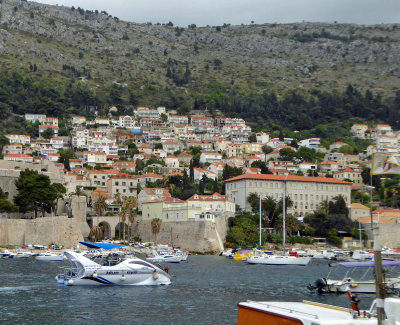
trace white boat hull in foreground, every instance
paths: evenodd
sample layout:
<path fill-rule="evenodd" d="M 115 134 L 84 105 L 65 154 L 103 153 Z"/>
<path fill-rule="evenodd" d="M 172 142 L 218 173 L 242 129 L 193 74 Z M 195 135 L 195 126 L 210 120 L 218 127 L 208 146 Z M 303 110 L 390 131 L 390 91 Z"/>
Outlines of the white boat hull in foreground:
<path fill-rule="evenodd" d="M 311 261 L 311 257 L 301 257 L 289 256 L 269 255 L 265 255 L 263 256 L 254 256 L 250 257 L 247 259 L 247 263 L 252 264 L 276 265 L 302 265 L 302 266 L 306 265 Z"/>
<path fill-rule="evenodd" d="M 302 324 L 307 325 L 330 325 L 334 324 L 349 325 L 379 325 L 376 316 L 375 301 L 369 310 L 358 312 L 351 309 L 312 302 L 307 301 L 297 302 L 259 301 L 261 302 L 250 301 L 238 303 L 238 318 L 237 325 L 283 324 L 292 325 Z M 387 298 L 384 302 L 384 307 L 387 318 L 383 324 L 389 325 L 400 324 L 400 299 L 392 298 Z"/>
<path fill-rule="evenodd" d="M 78 253 L 65 251 L 64 253 L 71 263 L 71 267 L 63 268 L 63 273 L 56 276 L 58 283 L 68 285 L 169 285 L 171 282 L 170 275 L 158 267 L 146 261 L 136 258 L 130 258 L 112 266 L 103 266 L 89 259 Z"/>

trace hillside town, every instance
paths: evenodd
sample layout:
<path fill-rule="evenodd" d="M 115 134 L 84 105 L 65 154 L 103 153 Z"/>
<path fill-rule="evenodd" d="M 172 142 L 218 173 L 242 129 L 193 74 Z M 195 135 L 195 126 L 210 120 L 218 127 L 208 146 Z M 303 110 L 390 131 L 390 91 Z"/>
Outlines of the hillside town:
<path fill-rule="evenodd" d="M 297 140 L 290 138 L 273 138 L 266 132 L 253 133 L 251 128 L 243 119 L 211 115 L 206 111 L 196 111 L 191 115 L 177 115 L 175 111 L 159 108 L 138 107 L 131 116 L 96 117 L 92 121 L 83 116 L 72 116 L 68 126 L 70 134 L 66 136 L 59 136 L 59 118 L 38 114 L 25 114 L 25 121 L 37 125 L 38 136 L 34 138 L 23 134 L 6 134 L 7 141 L 2 148 L 3 159 L 0 163 L 0 185 L 4 192 L 6 199 L 12 202 L 17 192 L 15 180 L 23 169 L 32 169 L 49 176 L 52 181 L 62 184 L 66 190 L 56 209 L 57 214 L 68 213 L 68 201 L 77 191 L 85 195 L 86 205 L 82 217 L 83 223 L 87 222 L 89 227 L 83 233 L 85 238 L 92 227 L 102 227 L 103 238 L 121 237 L 129 228 L 135 236 L 134 224 L 126 225 L 120 216 L 124 206 L 123 199 L 136 198 L 136 222 L 160 219 L 166 228 L 167 223 L 204 222 L 212 226 L 218 223 L 221 230 L 217 233 L 213 249 L 222 249 L 227 231 L 227 220 L 235 215 L 236 210 L 252 211 L 249 194 L 255 194 L 262 198 L 268 197 L 277 201 L 283 198 L 284 190 L 292 202 L 287 211 L 301 222 L 307 215 L 321 208 L 323 204 L 341 196 L 349 209 L 351 220 L 366 224 L 371 223 L 369 208 L 360 202 L 352 203 L 352 196 L 355 192 L 369 193 L 371 186 L 363 172 L 364 168 L 371 168 L 371 156 L 375 153 L 398 154 L 400 149 L 400 132 L 392 130 L 391 126 L 380 124 L 370 128 L 365 124 L 354 124 L 350 131 L 353 137 L 370 141 L 370 145 L 357 155 L 341 149 L 348 147 L 347 143 L 338 141 L 330 144 L 328 148 L 322 146 L 320 137 Z M 400 210 L 387 210 L 377 209 L 373 214 L 373 218 L 387 224 L 397 224 L 400 219 Z M 1 211 L 2 219 L 29 219 L 34 217 L 32 211 L 26 213 Z M 101 208 L 95 207 L 100 198 L 104 202 Z M 43 209 L 38 217 L 49 216 Z M 172 232 L 176 227 L 171 225 L 168 232 Z M 141 230 L 140 236 L 145 236 Z"/>

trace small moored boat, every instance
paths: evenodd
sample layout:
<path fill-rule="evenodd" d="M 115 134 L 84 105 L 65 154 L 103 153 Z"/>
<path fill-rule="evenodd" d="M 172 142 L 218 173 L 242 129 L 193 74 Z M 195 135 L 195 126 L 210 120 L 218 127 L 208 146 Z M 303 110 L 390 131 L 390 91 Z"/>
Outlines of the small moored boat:
<path fill-rule="evenodd" d="M 64 257 L 63 255 L 53 253 L 48 251 L 42 254 L 35 256 L 35 260 L 40 261 L 61 261 L 65 258 Z"/>

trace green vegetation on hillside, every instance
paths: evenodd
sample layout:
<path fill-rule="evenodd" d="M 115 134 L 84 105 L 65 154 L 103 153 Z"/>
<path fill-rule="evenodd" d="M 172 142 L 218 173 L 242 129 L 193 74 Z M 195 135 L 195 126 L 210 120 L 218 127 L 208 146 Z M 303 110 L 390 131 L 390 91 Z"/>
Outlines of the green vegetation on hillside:
<path fill-rule="evenodd" d="M 365 121 L 386 122 L 391 124 L 393 128 L 400 128 L 400 91 L 396 92 L 394 98 L 385 100 L 369 91 L 363 94 L 350 85 L 342 92 L 322 92 L 318 90 L 304 91 L 289 90 L 281 97 L 271 90 L 258 93 L 246 93 L 235 87 L 224 86 L 215 82 L 195 94 L 183 93 L 178 96 L 170 89 L 158 94 L 159 104 L 171 109 L 176 109 L 181 113 L 188 113 L 191 109 L 207 109 L 214 115 L 220 111 L 228 116 L 242 117 L 257 130 L 265 129 L 269 132 L 284 130 L 288 133 L 293 130 L 306 131 L 306 135 L 324 138 L 339 137 L 345 135 L 351 123 Z M 67 78 L 40 77 L 14 72 L 1 72 L 0 77 L 0 115 L 4 132 L 18 131 L 36 134 L 37 128 L 25 123 L 21 116 L 26 113 L 43 113 L 49 116 L 57 116 L 62 119 L 74 114 L 93 116 L 93 108 L 97 108 L 101 115 L 106 115 L 110 106 L 117 105 L 119 114 L 131 112 L 136 105 L 148 105 L 148 101 L 154 102 L 154 93 L 144 93 L 143 89 L 137 89 L 132 85 L 124 87 L 116 84 L 106 85 L 92 89 L 87 84 Z"/>

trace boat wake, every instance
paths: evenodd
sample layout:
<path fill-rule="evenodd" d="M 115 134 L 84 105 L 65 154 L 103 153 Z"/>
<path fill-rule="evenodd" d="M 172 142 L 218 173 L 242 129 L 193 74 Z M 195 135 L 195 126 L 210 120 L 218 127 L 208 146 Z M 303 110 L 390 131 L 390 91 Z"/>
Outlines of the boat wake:
<path fill-rule="evenodd" d="M 22 291 L 26 291 L 30 290 L 35 287 L 33 286 L 18 286 L 14 287 L 0 287 L 0 294 L 3 293 L 9 294 L 12 293 L 16 293 Z"/>

